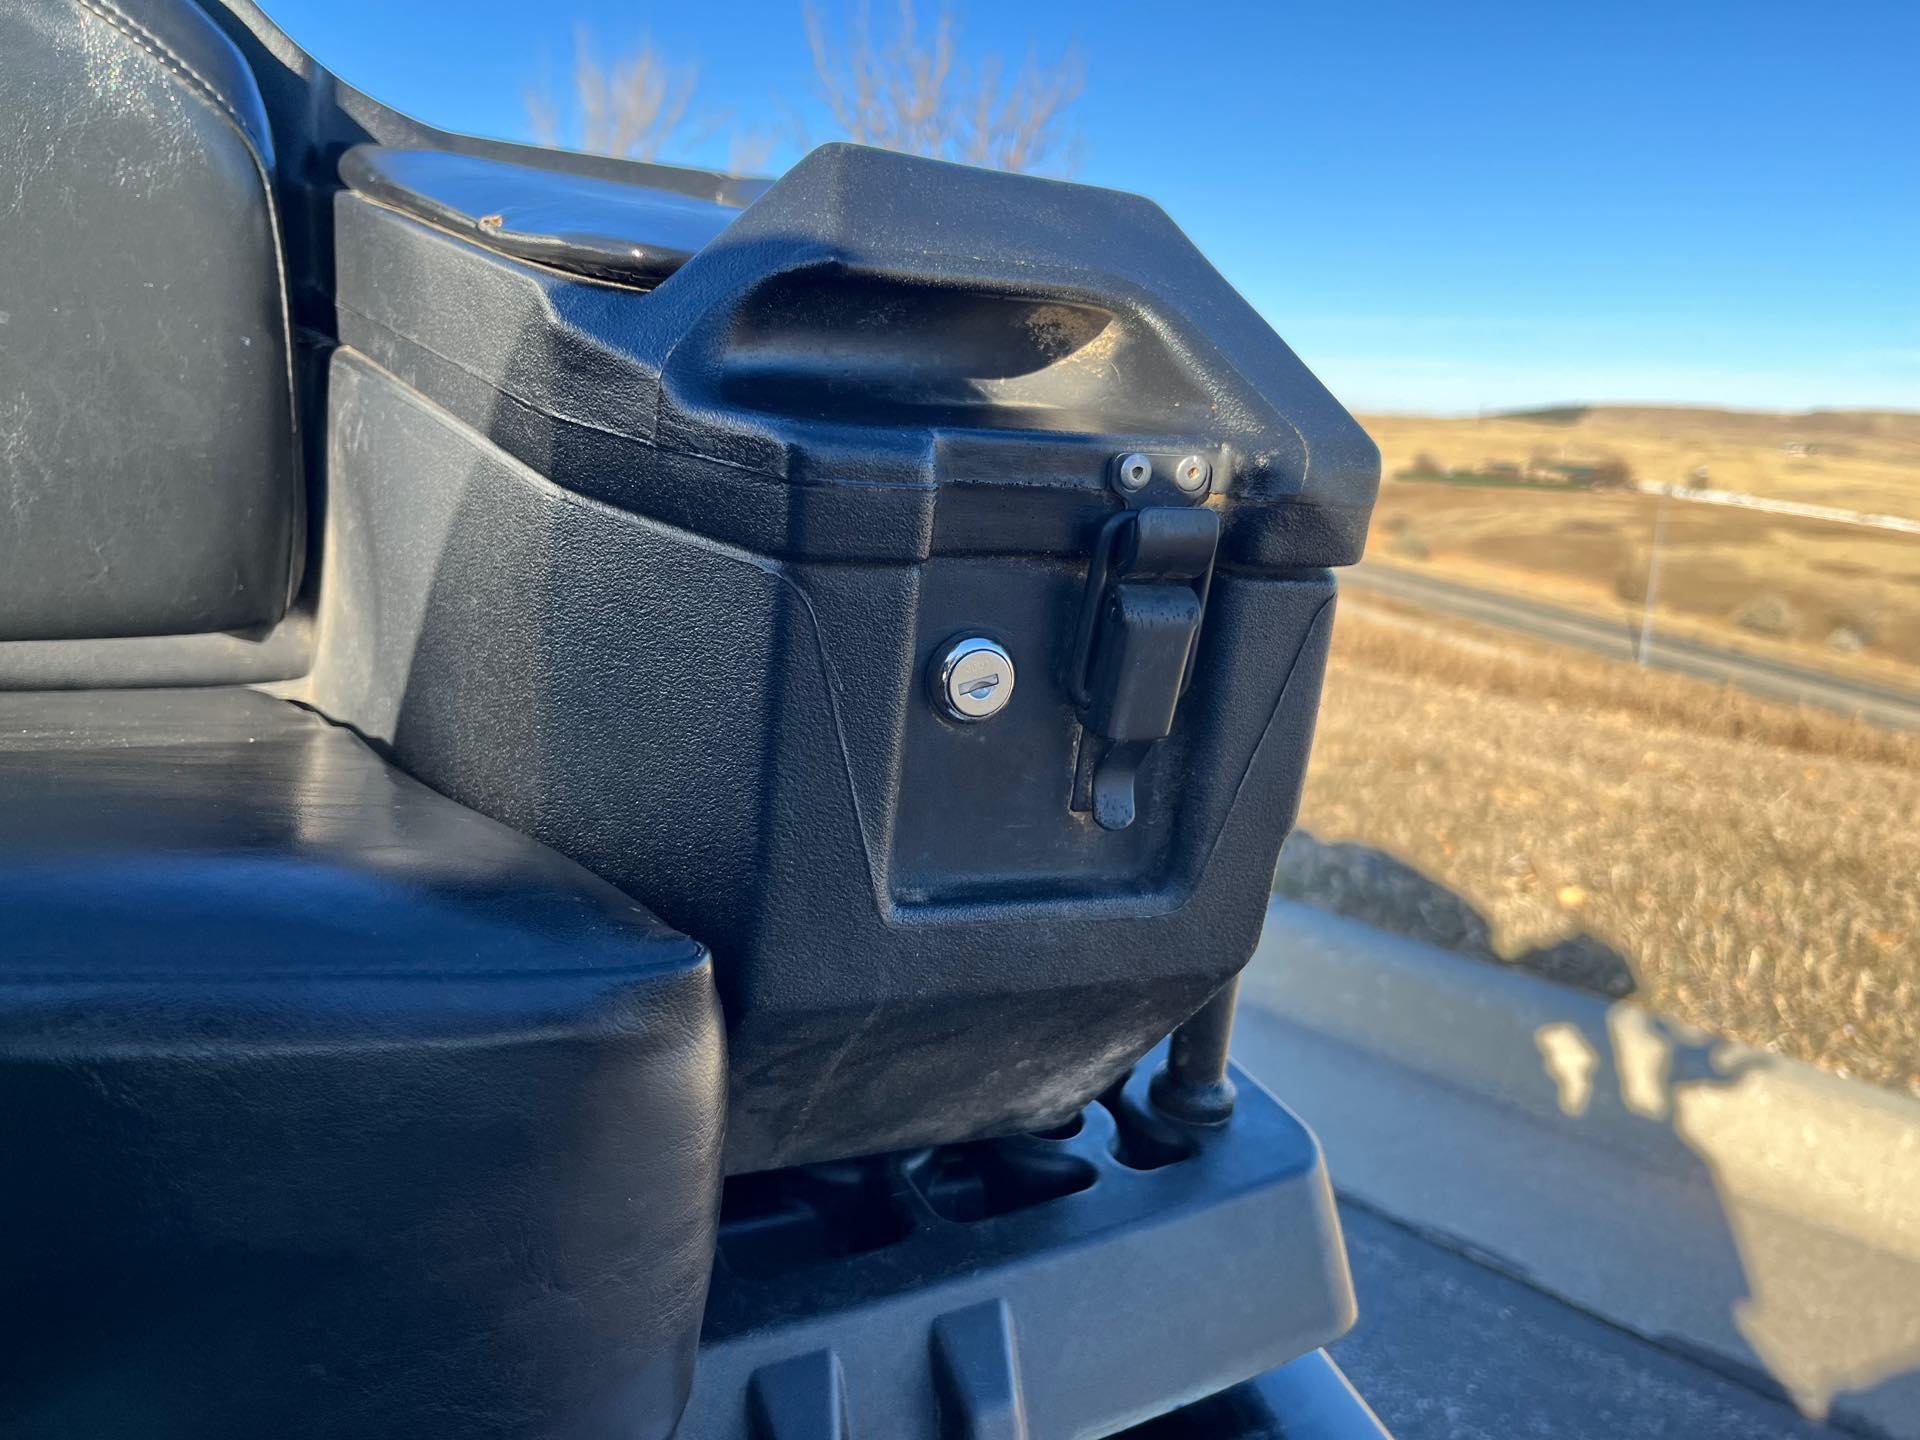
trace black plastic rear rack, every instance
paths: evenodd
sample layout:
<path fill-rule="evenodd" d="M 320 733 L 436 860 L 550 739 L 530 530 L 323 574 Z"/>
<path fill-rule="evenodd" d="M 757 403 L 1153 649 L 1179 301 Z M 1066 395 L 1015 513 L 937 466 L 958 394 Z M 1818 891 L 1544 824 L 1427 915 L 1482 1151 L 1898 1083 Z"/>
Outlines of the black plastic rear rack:
<path fill-rule="evenodd" d="M 693 1394 L 680 1434 L 691 1440 L 828 1440 L 1107 1436 L 1242 1385 L 1339 1337 L 1355 1315 L 1332 1196 L 1316 1141 L 1294 1116 L 1243 1074 L 1233 1121 L 1213 1127 L 1173 1123 L 1153 1108 L 1146 1091 L 1164 1047 L 1077 1119 L 1059 1130 L 730 1180 Z M 1253 1414 L 1258 1397 L 1249 1391 L 1221 1413 Z"/>

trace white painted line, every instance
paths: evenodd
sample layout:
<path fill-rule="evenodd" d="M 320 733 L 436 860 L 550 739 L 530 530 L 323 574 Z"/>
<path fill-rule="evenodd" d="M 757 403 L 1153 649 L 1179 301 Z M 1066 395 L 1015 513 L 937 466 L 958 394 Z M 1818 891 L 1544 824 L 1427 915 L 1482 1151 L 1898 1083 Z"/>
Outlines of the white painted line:
<path fill-rule="evenodd" d="M 1640 493 L 1665 496 L 1690 503 L 1728 507 L 1909 534 L 1920 535 L 1920 520 L 1809 503 L 1768 498 L 1745 493 L 1714 489 L 1693 489 L 1665 483 L 1635 482 L 1629 487 Z"/>

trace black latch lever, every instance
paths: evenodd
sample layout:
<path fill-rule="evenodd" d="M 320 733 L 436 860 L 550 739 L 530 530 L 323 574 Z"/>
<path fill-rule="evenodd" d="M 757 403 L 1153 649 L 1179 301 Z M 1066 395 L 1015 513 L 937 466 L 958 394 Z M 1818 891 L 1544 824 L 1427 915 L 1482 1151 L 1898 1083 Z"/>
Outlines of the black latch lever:
<path fill-rule="evenodd" d="M 1086 730 L 1109 741 L 1091 781 L 1091 807 L 1096 821 L 1106 829 L 1125 829 L 1136 817 L 1135 775 L 1152 744 L 1170 734 L 1179 700 L 1190 681 L 1218 543 L 1219 523 L 1216 511 L 1204 508 L 1151 507 L 1114 516 L 1101 530 L 1090 567 L 1068 674 L 1068 688 Z"/>

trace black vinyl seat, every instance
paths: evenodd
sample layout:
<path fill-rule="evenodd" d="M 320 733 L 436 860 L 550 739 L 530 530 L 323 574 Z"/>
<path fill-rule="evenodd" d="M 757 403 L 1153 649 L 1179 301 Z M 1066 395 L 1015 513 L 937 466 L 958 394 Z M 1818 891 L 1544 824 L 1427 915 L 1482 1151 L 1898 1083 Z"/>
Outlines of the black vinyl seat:
<path fill-rule="evenodd" d="M 9 1436 L 665 1435 L 679 1412 L 691 1371 L 713 1235 L 725 1052 L 705 951 L 581 868 L 391 769 L 353 735 L 289 704 L 245 689 L 0 695 L 0 917 L 0 1431 Z"/>
<path fill-rule="evenodd" d="M 0 1436 L 36 1437 L 666 1436 L 690 1388 L 718 1206 L 726 1056 L 707 952 L 574 862 L 402 775 L 351 732 L 261 692 L 218 689 L 0 692 Z M 230 664 L 293 612 L 309 540 L 302 459 L 290 275 L 302 260 L 284 248 L 281 165 L 258 62 L 192 0 L 0 0 L 0 168 L 11 184 L 0 261 L 0 648 L 56 687 L 121 665 L 130 684 L 184 656 L 200 674 Z"/>
<path fill-rule="evenodd" d="M 257 81 L 232 43 L 199 8 L 182 0 L 0 0 L 0 174 L 6 177 L 0 283 L 0 486 L 10 502 L 0 533 L 0 641 L 170 635 L 262 628 L 281 618 L 299 578 L 304 502 L 298 454 L 288 287 L 274 194 L 275 152 Z"/>

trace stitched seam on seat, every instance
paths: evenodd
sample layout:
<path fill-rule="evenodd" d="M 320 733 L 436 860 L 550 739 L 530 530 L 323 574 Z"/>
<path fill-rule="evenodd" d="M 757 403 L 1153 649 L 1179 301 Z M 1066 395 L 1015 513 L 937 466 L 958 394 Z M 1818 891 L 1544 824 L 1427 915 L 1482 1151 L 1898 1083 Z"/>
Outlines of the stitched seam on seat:
<path fill-rule="evenodd" d="M 231 120 L 259 167 L 264 171 L 264 162 L 247 127 L 237 111 L 211 81 L 151 31 L 107 0 L 77 0 L 82 7 L 91 10 L 159 59 L 206 100 L 218 107 Z"/>

